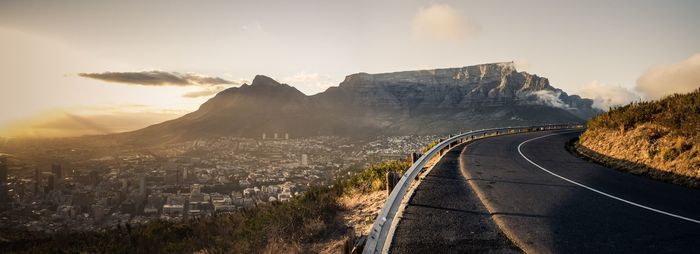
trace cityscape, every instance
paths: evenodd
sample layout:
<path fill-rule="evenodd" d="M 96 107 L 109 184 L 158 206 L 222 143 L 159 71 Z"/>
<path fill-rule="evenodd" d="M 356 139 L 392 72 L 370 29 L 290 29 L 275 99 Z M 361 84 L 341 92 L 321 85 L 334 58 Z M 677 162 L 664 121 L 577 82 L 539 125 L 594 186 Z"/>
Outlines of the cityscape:
<path fill-rule="evenodd" d="M 332 185 L 338 178 L 351 175 L 368 164 L 389 159 L 402 159 L 439 137 L 435 136 L 400 136 L 382 137 L 368 141 L 357 141 L 335 136 L 304 138 L 290 138 L 288 134 L 262 134 L 259 139 L 225 137 L 184 142 L 159 147 L 156 152 L 140 153 L 130 150 L 122 154 L 57 163 L 42 168 L 7 155 L 3 156 L 0 171 L 3 189 L 2 205 L 5 209 L 0 215 L 0 228 L 10 228 L 49 232 L 64 230 L 96 230 L 114 227 L 121 224 L 140 224 L 155 220 L 175 220 L 248 209 L 270 202 L 284 202 L 303 193 L 308 187 Z M 73 160 L 70 155 L 55 154 L 51 157 Z M 67 150 L 54 150 L 58 154 Z"/>

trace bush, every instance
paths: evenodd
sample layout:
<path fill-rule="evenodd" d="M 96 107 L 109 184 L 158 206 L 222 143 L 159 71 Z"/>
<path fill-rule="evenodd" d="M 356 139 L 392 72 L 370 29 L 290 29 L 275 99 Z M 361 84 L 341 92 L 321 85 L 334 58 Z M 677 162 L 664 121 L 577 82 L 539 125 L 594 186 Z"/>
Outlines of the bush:
<path fill-rule="evenodd" d="M 409 168 L 410 164 L 408 161 L 402 160 L 392 160 L 376 164 L 375 164 L 355 175 L 350 179 L 344 183 L 346 192 L 359 191 L 363 193 L 367 193 L 380 190 L 384 190 L 387 188 L 385 179 L 386 175 L 389 171 L 393 171 L 397 172 L 401 175 Z"/>
<path fill-rule="evenodd" d="M 687 94 L 675 94 L 656 101 L 634 102 L 624 106 L 612 108 L 607 112 L 593 118 L 588 123 L 588 129 L 604 128 L 611 129 L 618 129 L 622 131 L 626 131 L 644 123 L 650 123 L 665 127 L 669 129 L 672 135 L 691 137 L 697 137 L 700 132 L 700 89 Z"/>

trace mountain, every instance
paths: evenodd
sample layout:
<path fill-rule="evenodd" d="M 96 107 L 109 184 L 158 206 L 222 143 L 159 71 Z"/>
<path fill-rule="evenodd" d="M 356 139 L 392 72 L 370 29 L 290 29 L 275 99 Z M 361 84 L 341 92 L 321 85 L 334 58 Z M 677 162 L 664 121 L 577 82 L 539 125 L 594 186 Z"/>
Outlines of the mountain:
<path fill-rule="evenodd" d="M 359 73 L 350 75 L 336 87 L 332 87 L 319 94 L 308 96 L 290 86 L 261 75 L 256 76 L 251 84 L 224 90 L 206 102 L 196 111 L 179 118 L 132 132 L 118 134 L 129 142 L 168 142 L 222 136 L 260 137 L 264 132 L 268 135 L 289 133 L 291 137 L 323 135 L 360 136 L 387 135 L 435 134 L 453 133 L 461 130 L 497 126 L 510 126 L 554 122 L 580 122 L 600 113 L 592 107 L 592 101 L 575 95 L 570 96 L 561 90 L 552 87 L 547 79 L 539 76 L 517 71 L 512 63 L 494 63 L 466 67 L 376 74 Z"/>

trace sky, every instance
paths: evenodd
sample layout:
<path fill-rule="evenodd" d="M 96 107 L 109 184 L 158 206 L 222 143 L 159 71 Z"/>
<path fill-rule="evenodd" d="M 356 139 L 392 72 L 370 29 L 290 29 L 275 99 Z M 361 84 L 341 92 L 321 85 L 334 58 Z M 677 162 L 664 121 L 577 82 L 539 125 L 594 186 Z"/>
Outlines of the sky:
<path fill-rule="evenodd" d="M 192 111 L 218 91 L 248 82 L 257 74 L 268 75 L 309 95 L 321 92 L 341 82 L 346 75 L 359 72 L 377 73 L 407 70 L 457 67 L 494 62 L 515 61 L 517 69 L 549 78 L 552 85 L 570 93 L 594 99 L 594 105 L 603 109 L 635 100 L 655 99 L 674 92 L 687 92 L 700 86 L 700 1 L 284 1 L 60 1 L 4 0 L 0 3 L 0 135 L 36 137 L 70 136 L 131 130 L 180 116 Z"/>

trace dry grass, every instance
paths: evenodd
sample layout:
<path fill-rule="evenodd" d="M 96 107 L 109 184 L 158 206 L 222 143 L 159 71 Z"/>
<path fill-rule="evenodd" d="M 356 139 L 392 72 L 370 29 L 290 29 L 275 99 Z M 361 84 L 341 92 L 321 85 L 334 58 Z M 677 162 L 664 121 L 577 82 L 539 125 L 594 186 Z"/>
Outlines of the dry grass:
<path fill-rule="evenodd" d="M 363 235 L 367 235 L 369 232 L 374 221 L 385 202 L 387 197 L 386 189 L 381 191 L 377 191 L 365 194 L 359 193 L 344 196 L 340 200 L 340 204 L 343 209 L 340 215 L 342 216 L 347 225 L 353 227 L 356 232 Z"/>
<path fill-rule="evenodd" d="M 588 128 L 582 136 L 577 147 L 579 151 L 607 164 L 625 171 L 692 187 L 700 187 L 700 89 L 687 94 L 675 94 L 656 101 L 635 102 L 624 106 L 615 108 L 592 119 L 588 123 Z"/>
<path fill-rule="evenodd" d="M 649 176 L 653 178 L 674 183 L 696 188 L 700 187 L 700 145 L 692 140 L 670 132 L 667 128 L 653 124 L 642 124 L 626 131 L 601 128 L 586 131 L 580 138 L 579 151 L 595 159 L 624 171 L 636 174 Z M 594 152 L 605 156 L 598 156 L 590 152 Z"/>
<path fill-rule="evenodd" d="M 271 239 L 268 243 L 266 247 L 261 253 L 268 254 L 276 254 L 281 253 L 298 254 L 305 253 L 299 243 L 292 242 L 286 241 L 279 239 Z"/>

